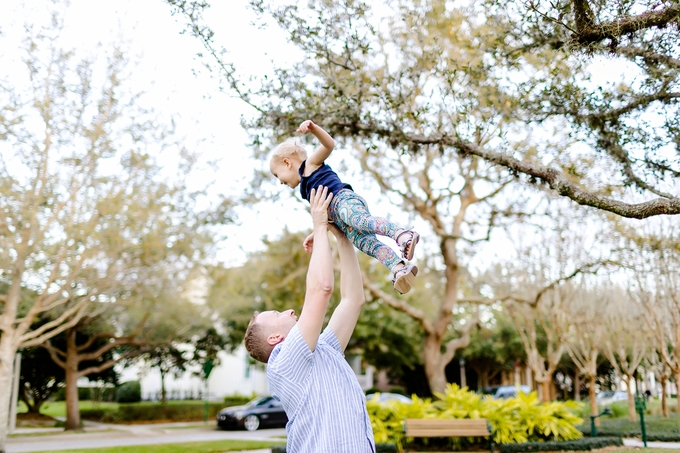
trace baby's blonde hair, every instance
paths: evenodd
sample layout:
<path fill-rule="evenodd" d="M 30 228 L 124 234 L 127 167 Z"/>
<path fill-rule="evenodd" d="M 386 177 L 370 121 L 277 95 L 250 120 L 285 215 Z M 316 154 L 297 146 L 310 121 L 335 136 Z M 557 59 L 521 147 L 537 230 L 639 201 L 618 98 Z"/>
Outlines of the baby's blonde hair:
<path fill-rule="evenodd" d="M 307 159 L 307 154 L 305 150 L 302 146 L 297 138 L 291 137 L 286 140 L 274 148 L 272 153 L 271 160 L 281 161 L 285 158 L 300 157 L 302 161 Z"/>

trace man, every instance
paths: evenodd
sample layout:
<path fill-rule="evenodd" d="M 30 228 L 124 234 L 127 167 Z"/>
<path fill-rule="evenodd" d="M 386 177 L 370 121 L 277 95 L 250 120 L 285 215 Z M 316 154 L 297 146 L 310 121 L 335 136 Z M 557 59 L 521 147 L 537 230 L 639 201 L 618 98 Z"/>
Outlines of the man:
<path fill-rule="evenodd" d="M 332 198 L 327 189 L 321 187 L 311 191 L 310 202 L 314 229 L 303 310 L 298 319 L 292 310 L 255 313 L 247 329 L 245 339 L 246 348 L 253 358 L 267 364 L 267 376 L 272 396 L 280 400 L 289 419 L 287 426 L 287 453 L 371 453 L 375 451 L 373 435 L 365 403 L 365 397 L 353 371 L 344 358 L 344 352 L 355 327 L 364 302 L 364 295 L 360 270 L 354 247 L 341 231 L 328 222 L 328 207 Z M 326 329 L 321 333 L 323 322 L 334 287 L 333 264 L 327 229 L 336 236 L 341 265 L 341 301 L 331 317 Z"/>

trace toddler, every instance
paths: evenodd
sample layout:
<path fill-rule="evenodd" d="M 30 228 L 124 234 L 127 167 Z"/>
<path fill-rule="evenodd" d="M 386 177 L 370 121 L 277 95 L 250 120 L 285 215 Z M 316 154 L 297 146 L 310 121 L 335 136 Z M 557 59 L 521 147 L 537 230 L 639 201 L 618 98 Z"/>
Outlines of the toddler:
<path fill-rule="evenodd" d="M 353 191 L 350 185 L 341 181 L 336 173 L 324 162 L 334 148 L 334 141 L 328 133 L 309 119 L 299 126 L 297 133 L 311 133 L 320 141 L 320 145 L 309 158 L 303 147 L 293 138 L 286 140 L 274 149 L 270 162 L 270 171 L 281 183 L 293 188 L 299 185 L 302 197 L 308 202 L 312 188 L 324 186 L 334 195 L 329 208 L 329 218 L 332 223 L 339 227 L 353 244 L 364 253 L 377 259 L 393 273 L 392 283 L 397 292 L 404 294 L 410 290 L 418 270 L 415 265 L 408 263 L 413 257 L 420 235 L 411 228 L 404 228 L 396 225 L 384 218 L 372 216 L 368 210 L 365 200 Z M 379 241 L 376 235 L 386 236 L 394 239 L 401 251 L 402 257 L 398 256 L 390 247 Z M 314 235 L 309 235 L 304 242 L 305 251 L 310 252 Z"/>

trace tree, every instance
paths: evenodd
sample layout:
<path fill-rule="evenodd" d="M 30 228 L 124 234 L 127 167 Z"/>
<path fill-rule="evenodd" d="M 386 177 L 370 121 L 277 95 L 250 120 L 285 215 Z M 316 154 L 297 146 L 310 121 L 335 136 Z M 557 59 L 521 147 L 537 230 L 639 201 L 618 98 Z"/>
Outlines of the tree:
<path fill-rule="evenodd" d="M 598 367 L 601 362 L 602 345 L 605 325 L 602 321 L 605 314 L 601 307 L 603 294 L 576 288 L 569 304 L 565 307 L 569 321 L 569 327 L 564 336 L 564 341 L 568 353 L 588 383 L 590 410 L 590 414 L 597 414 L 598 410 L 596 398 L 596 381 L 598 374 Z M 599 427 L 599 418 L 594 421 Z"/>
<path fill-rule="evenodd" d="M 42 404 L 50 398 L 59 387 L 63 384 L 65 377 L 63 369 L 55 363 L 44 348 L 36 347 L 26 348 L 21 351 L 22 355 L 19 398 L 25 403 L 30 413 L 39 414 Z"/>
<path fill-rule="evenodd" d="M 35 34 L 27 35 L 24 44 L 25 86 L 3 85 L 0 125 L 3 154 L 0 164 L 0 278 L 9 288 L 0 294 L 0 387 L 9 388 L 14 353 L 20 348 L 36 346 L 77 325 L 86 314 L 94 316 L 111 305 L 131 307 L 155 294 L 160 284 L 186 271 L 209 248 L 212 232 L 208 227 L 227 218 L 227 202 L 218 213 L 194 209 L 201 194 L 188 191 L 184 179 L 191 173 L 194 157 L 168 134 L 170 128 L 158 122 L 153 113 L 143 109 L 143 97 L 124 88 L 126 58 L 118 48 L 100 49 L 98 56 L 78 58 L 76 53 L 62 49 L 58 38 L 62 17 L 55 11 L 51 27 L 35 29 Z M 164 173 L 152 155 L 165 152 L 180 156 L 180 172 L 176 180 Z M 0 451 L 4 451 L 10 392 L 0 392 Z M 54 319 L 31 330 L 37 317 L 50 315 Z M 28 288 L 37 296 L 22 304 L 22 290 Z"/>
<path fill-rule="evenodd" d="M 379 143 L 416 153 L 432 147 L 468 158 L 474 156 L 505 168 L 523 180 L 581 204 L 631 218 L 680 213 L 680 198 L 674 193 L 680 179 L 678 99 L 677 83 L 680 65 L 675 45 L 678 40 L 676 1 L 666 0 L 653 5 L 639 0 L 591 4 L 582 0 L 537 3 L 488 1 L 453 7 L 443 0 L 399 0 L 375 9 L 360 1 L 346 0 L 330 4 L 320 0 L 308 2 L 305 9 L 292 2 L 252 2 L 255 10 L 272 19 L 288 33 L 291 44 L 303 52 L 305 60 L 277 70 L 257 87 L 226 60 L 228 53 L 216 43 L 219 35 L 202 20 L 207 1 L 165 0 L 187 21 L 187 30 L 202 41 L 206 49 L 207 65 L 222 71 L 225 87 L 255 109 L 256 119 L 248 125 L 256 144 L 262 143 L 265 130 L 290 131 L 306 117 L 321 119 L 333 137 Z M 627 61 L 626 71 L 640 75 L 602 85 L 589 82 L 591 62 L 583 53 Z M 470 108 L 483 105 L 488 115 L 478 125 L 494 138 L 480 142 L 474 138 L 479 129 L 466 127 Z M 485 79 L 483 85 L 489 91 L 472 94 L 461 87 L 460 81 Z"/>
<path fill-rule="evenodd" d="M 614 368 L 616 372 L 626 385 L 628 400 L 628 414 L 631 421 L 636 421 L 636 415 L 633 388 L 636 372 L 644 359 L 650 357 L 650 333 L 641 327 L 645 325 L 645 321 L 639 305 L 633 301 L 622 291 L 612 288 L 608 291 L 610 295 L 607 299 L 607 313 L 601 321 L 606 330 L 606 334 L 602 343 L 604 354 Z"/>
<path fill-rule="evenodd" d="M 680 382 L 680 235 L 676 224 L 660 221 L 645 226 L 640 232 L 632 229 L 627 230 L 629 253 L 625 255 L 626 261 L 632 270 L 631 281 L 631 292 L 641 306 L 648 330 L 652 336 L 654 350 L 663 360 L 673 375 L 676 383 Z M 678 399 L 678 411 L 680 414 L 680 399 Z"/>
<path fill-rule="evenodd" d="M 96 380 L 98 375 L 112 368 L 116 364 L 129 355 L 116 355 L 114 350 L 117 346 L 133 344 L 139 345 L 143 343 L 137 338 L 141 332 L 141 328 L 127 336 L 117 336 L 109 330 L 112 326 L 103 325 L 101 318 L 97 316 L 92 317 L 84 316 L 77 325 L 67 329 L 60 337 L 46 341 L 43 346 L 48 352 L 53 362 L 63 369 L 65 377 L 66 418 L 65 425 L 65 430 L 76 430 L 81 428 L 80 421 L 79 399 L 77 381 L 81 378 L 86 377 Z"/>
<path fill-rule="evenodd" d="M 480 323 L 480 328 L 472 331 L 470 344 L 460 353 L 465 359 L 465 364 L 476 372 L 479 380 L 478 389 L 482 389 L 489 386 L 491 381 L 503 371 L 511 371 L 519 364 L 526 361 L 526 353 L 518 332 L 505 310 L 501 307 L 489 310 L 491 315 L 488 321 Z"/>

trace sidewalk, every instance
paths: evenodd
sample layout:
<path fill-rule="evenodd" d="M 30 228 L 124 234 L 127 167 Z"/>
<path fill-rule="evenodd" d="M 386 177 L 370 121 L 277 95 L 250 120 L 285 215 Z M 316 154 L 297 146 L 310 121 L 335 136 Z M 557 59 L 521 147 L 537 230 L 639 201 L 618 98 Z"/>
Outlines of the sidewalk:
<path fill-rule="evenodd" d="M 647 442 L 647 448 L 654 448 L 673 449 L 680 450 L 680 442 Z M 641 440 L 635 439 L 623 439 L 624 445 L 631 447 L 637 447 L 644 448 L 644 444 Z"/>
<path fill-rule="evenodd" d="M 62 428 L 23 428 L 18 430 L 8 439 L 5 448 L 7 453 L 16 453 L 65 450 L 73 450 L 97 447 L 101 448 L 172 443 L 184 443 L 225 440 L 262 440 L 284 442 L 285 429 L 266 429 L 255 431 L 226 431 L 218 430 L 214 423 L 203 424 L 194 422 L 135 425 L 124 425 L 87 422 L 83 431 L 76 432 L 72 431 L 65 432 Z M 251 450 L 250 453 L 270 453 L 269 448 L 260 450 Z"/>

